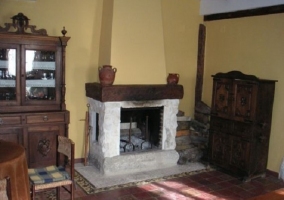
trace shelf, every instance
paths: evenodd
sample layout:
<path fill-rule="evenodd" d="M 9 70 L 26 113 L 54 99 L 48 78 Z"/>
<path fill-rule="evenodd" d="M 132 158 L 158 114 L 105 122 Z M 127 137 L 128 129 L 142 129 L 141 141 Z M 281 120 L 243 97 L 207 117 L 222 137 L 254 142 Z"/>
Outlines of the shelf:
<path fill-rule="evenodd" d="M 32 67 L 33 65 L 33 69 L 40 69 L 51 70 L 55 70 L 55 63 L 54 61 L 50 62 L 44 61 L 45 62 L 41 61 L 34 61 Z"/>
<path fill-rule="evenodd" d="M 46 62 L 40 61 L 34 61 L 32 65 L 33 70 L 34 69 L 49 70 L 55 70 L 56 66 L 55 68 L 55 62 L 48 62 L 44 61 Z M 5 60 L 0 60 L 0 68 L 8 69 L 9 65 L 9 62 L 11 61 Z"/>
<path fill-rule="evenodd" d="M 50 79 L 48 80 L 26 80 L 26 87 L 55 87 L 55 79 Z"/>
<path fill-rule="evenodd" d="M 5 60 L 0 60 L 0 68 L 3 68 L 8 69 L 9 63 L 9 61 Z"/>
<path fill-rule="evenodd" d="M 15 87 L 16 85 L 16 84 L 15 80 L 1 80 L 0 78 L 0 87 Z"/>

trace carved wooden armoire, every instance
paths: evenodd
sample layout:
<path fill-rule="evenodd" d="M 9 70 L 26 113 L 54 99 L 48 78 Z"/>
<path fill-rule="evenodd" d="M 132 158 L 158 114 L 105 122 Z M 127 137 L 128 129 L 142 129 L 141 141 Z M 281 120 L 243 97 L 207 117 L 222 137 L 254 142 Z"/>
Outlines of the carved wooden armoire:
<path fill-rule="evenodd" d="M 12 17 L 12 23 L 6 23 L 4 28 L 0 26 L 0 139 L 18 143 L 25 147 L 29 167 L 37 167 L 55 164 L 56 160 L 57 135 L 61 135 L 68 136 L 69 112 L 66 108 L 65 101 L 65 50 L 69 37 L 65 37 L 66 31 L 62 31 L 63 36 L 48 36 L 45 29 L 36 30 L 36 26 L 30 25 L 28 17 L 21 13 Z"/>
<path fill-rule="evenodd" d="M 252 178 L 265 175 L 267 164 L 271 124 L 275 85 L 276 80 L 268 80 L 260 79 L 252 75 L 246 75 L 238 71 L 232 71 L 227 73 L 218 73 L 213 76 L 213 90 L 211 110 L 210 127 L 209 152 L 209 162 L 214 165 L 219 167 L 232 174 L 242 178 L 244 181 L 248 181 Z"/>

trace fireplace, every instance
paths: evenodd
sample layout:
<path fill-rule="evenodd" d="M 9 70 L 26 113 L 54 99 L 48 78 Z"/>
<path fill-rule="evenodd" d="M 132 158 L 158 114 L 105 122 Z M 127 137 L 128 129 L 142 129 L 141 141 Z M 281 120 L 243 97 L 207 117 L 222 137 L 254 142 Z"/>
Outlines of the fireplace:
<path fill-rule="evenodd" d="M 136 172 L 162 168 L 176 165 L 179 158 L 177 151 L 175 149 L 176 145 L 175 141 L 177 122 L 177 116 L 179 101 L 183 96 L 183 87 L 180 85 L 124 85 L 102 86 L 98 83 L 86 83 L 86 94 L 90 108 L 90 128 L 91 126 L 90 140 L 89 161 L 99 169 L 101 173 L 109 175 Z M 141 143 L 133 145 L 133 148 L 123 149 L 123 141 L 131 141 L 134 136 L 133 128 L 139 128 L 141 131 L 139 138 L 144 140 Z M 126 129 L 126 134 L 122 134 L 122 129 Z"/>

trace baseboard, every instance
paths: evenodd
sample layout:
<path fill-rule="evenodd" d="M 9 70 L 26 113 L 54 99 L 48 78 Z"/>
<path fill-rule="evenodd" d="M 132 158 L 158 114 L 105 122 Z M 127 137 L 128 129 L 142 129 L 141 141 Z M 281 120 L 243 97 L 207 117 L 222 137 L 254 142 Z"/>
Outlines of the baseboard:
<path fill-rule="evenodd" d="M 84 158 L 78 158 L 74 159 L 74 162 L 77 163 L 84 163 Z"/>
<path fill-rule="evenodd" d="M 276 172 L 266 169 L 266 173 L 269 175 L 273 176 L 274 177 L 278 177 L 279 176 L 278 172 Z"/>

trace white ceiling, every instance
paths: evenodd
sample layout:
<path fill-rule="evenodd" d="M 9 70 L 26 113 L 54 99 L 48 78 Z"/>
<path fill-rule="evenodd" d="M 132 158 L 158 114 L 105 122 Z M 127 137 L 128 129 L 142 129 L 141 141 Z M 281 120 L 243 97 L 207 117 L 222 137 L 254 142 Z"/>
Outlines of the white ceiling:
<path fill-rule="evenodd" d="M 221 13 L 231 12 L 235 11 L 251 9 L 265 7 L 277 5 L 284 4 L 284 0 L 200 0 L 200 13 L 201 15 L 205 15 Z"/>

